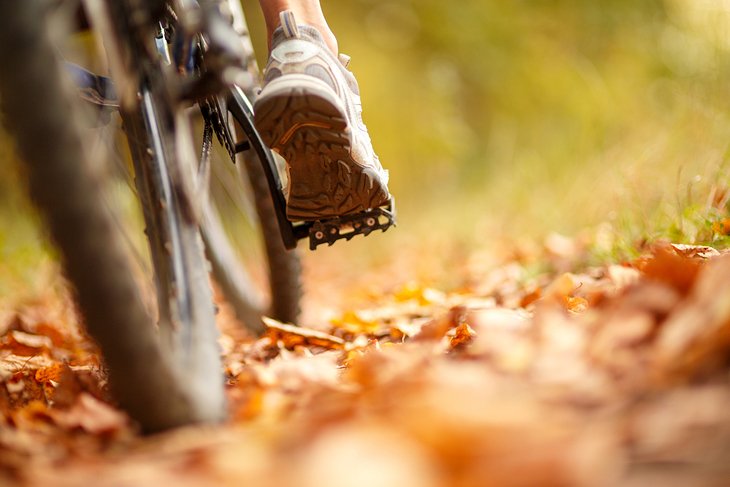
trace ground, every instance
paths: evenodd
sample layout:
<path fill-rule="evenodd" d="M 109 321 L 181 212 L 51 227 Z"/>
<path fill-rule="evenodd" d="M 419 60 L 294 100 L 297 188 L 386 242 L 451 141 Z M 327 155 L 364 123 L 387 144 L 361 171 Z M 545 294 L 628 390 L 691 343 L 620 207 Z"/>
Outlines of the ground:
<path fill-rule="evenodd" d="M 730 486 L 730 280 L 728 198 L 730 119 L 730 11 L 727 2 L 676 0 L 589 2 L 484 2 L 353 0 L 325 3 L 328 18 L 357 75 L 366 105 L 364 117 L 398 200 L 400 227 L 385 234 L 341 244 L 352 251 L 341 255 L 321 249 L 308 258 L 306 308 L 298 329 L 271 321 L 264 337 L 250 337 L 235 323 L 224 301 L 217 301 L 230 419 L 223 425 L 190 427 L 145 437 L 109 396 L 103 363 L 94 344 L 85 336 L 70 292 L 56 263 L 41 246 L 43 225 L 33 220 L 24 197 L 22 171 L 3 132 L 0 136 L 0 485 L 214 485 L 290 487 L 430 486 Z M 71 39 L 64 56 L 102 73 L 105 57 L 94 54 L 90 35 Z M 243 0 L 260 63 L 267 60 L 266 36 L 256 0 Z M 670 242 L 710 244 L 717 248 L 680 246 Z M 113 204 L 129 211 L 130 195 Z"/>
<path fill-rule="evenodd" d="M 725 485 L 730 477 L 730 428 L 728 366 L 730 339 L 730 256 L 711 248 L 654 242 L 633 261 L 593 267 L 578 264 L 587 250 L 580 240 L 553 235 L 542 244 L 518 248 L 499 265 L 476 251 L 463 259 L 463 286 L 448 293 L 413 282 L 391 290 L 369 291 L 367 306 L 345 310 L 315 327 L 293 327 L 269 320 L 266 335 L 254 339 L 235 324 L 223 302 L 219 317 L 231 420 L 220 426 L 195 426 L 145 438 L 107 394 L 103 365 L 94 344 L 82 333 L 69 291 L 60 279 L 37 299 L 6 306 L 2 311 L 0 413 L 0 485 L 171 485 L 354 486 Z M 529 271 L 537 261 L 548 271 Z"/>

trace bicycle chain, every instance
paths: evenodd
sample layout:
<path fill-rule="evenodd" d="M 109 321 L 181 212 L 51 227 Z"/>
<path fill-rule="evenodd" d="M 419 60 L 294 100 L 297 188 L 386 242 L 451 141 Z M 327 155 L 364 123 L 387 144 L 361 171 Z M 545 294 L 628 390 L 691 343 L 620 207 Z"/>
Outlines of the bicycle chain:
<path fill-rule="evenodd" d="M 234 164 L 236 161 L 236 148 L 234 139 L 227 122 L 227 110 L 221 106 L 221 100 L 217 97 L 211 97 L 204 102 L 201 106 L 204 118 L 211 123 L 218 140 L 225 148 Z"/>

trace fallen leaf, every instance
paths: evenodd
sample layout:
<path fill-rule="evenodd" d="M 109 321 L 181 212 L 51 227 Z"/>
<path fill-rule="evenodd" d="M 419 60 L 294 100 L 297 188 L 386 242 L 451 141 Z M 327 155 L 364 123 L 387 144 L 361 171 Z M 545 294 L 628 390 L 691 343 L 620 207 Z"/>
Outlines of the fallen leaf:
<path fill-rule="evenodd" d="M 377 320 L 369 320 L 362 317 L 361 314 L 354 311 L 346 311 L 343 315 L 338 318 L 331 320 L 331 325 L 336 328 L 342 329 L 350 333 L 363 334 L 371 334 L 375 335 L 382 334 L 387 334 L 389 329 L 388 326 Z"/>
<path fill-rule="evenodd" d="M 578 247 L 575 240 L 569 237 L 555 233 L 551 233 L 546 238 L 544 244 L 547 251 L 555 256 L 563 258 L 568 258 L 573 256 L 577 253 Z"/>
<path fill-rule="evenodd" d="M 51 339 L 45 336 L 37 335 L 15 330 L 13 330 L 4 336 L 0 344 L 0 348 L 11 351 L 13 354 L 23 356 L 31 356 L 41 354 L 50 350 L 53 346 Z"/>
<path fill-rule="evenodd" d="M 726 218 L 719 220 L 712 222 L 712 229 L 715 234 L 722 235 L 730 235 L 730 218 Z"/>
<path fill-rule="evenodd" d="M 297 356 L 292 354 L 282 355 L 272 360 L 267 364 L 255 367 L 256 373 L 261 375 L 265 368 L 268 387 L 273 385 L 286 391 L 297 391 L 303 388 L 318 385 L 334 387 L 338 384 L 341 371 L 339 364 L 341 354 L 336 351 L 327 351 L 313 356 Z"/>
<path fill-rule="evenodd" d="M 394 296 L 395 300 L 400 302 L 411 301 L 415 301 L 420 305 L 440 304 L 444 302 L 445 296 L 443 292 L 430 288 L 421 286 L 416 282 L 409 282 L 402 287 L 402 288 L 395 292 Z"/>
<path fill-rule="evenodd" d="M 438 316 L 422 326 L 418 334 L 414 338 L 415 341 L 433 340 L 441 340 L 449 330 L 466 321 L 467 309 L 462 306 L 457 306 Z"/>
<path fill-rule="evenodd" d="M 579 284 L 574 274 L 570 273 L 564 273 L 550 283 L 544 292 L 545 296 L 554 297 L 565 297 L 571 295 L 577 288 Z"/>
<path fill-rule="evenodd" d="M 423 446 L 412 439 L 385 424 L 363 422 L 336 426 L 324 431 L 311 441 L 295 458 L 292 464 L 286 469 L 286 487 L 321 487 L 327 485 L 342 487 L 373 487 L 377 486 L 434 487 L 441 485 L 440 472 Z"/>
<path fill-rule="evenodd" d="M 653 255 L 649 259 L 642 263 L 640 269 L 647 278 L 671 285 L 681 293 L 686 294 L 692 286 L 700 270 L 702 263 L 698 260 L 677 252 L 671 245 L 661 244 L 655 247 Z"/>
<path fill-rule="evenodd" d="M 54 421 L 60 426 L 68 430 L 81 429 L 89 433 L 99 435 L 103 434 L 106 435 L 115 433 L 127 427 L 127 418 L 124 414 L 101 401 L 86 393 L 81 393 L 77 398 L 73 406 L 67 410 L 52 410 L 52 416 Z"/>
<path fill-rule="evenodd" d="M 541 288 L 538 287 L 533 290 L 521 298 L 520 303 L 520 308 L 525 308 L 529 306 L 541 298 L 543 294 Z"/>
<path fill-rule="evenodd" d="M 35 326 L 34 333 L 38 335 L 48 337 L 52 342 L 53 346 L 58 347 L 64 347 L 66 344 L 66 337 L 61 333 L 57 327 L 47 323 L 39 323 Z"/>
<path fill-rule="evenodd" d="M 654 355 L 656 371 L 661 380 L 673 382 L 686 379 L 715 369 L 725 363 L 730 352 L 730 279 L 730 256 L 723 256 L 708 263 L 697 279 L 697 283 L 688 299 L 677 308 L 667 319 L 661 329 Z"/>
<path fill-rule="evenodd" d="M 37 370 L 35 374 L 35 380 L 42 383 L 47 383 L 52 381 L 56 382 L 60 381 L 62 375 L 67 366 L 63 364 L 58 363 L 48 367 L 44 367 Z"/>
<path fill-rule="evenodd" d="M 707 246 L 680 244 L 671 244 L 671 247 L 679 254 L 689 258 L 694 258 L 707 259 L 721 255 L 719 251 L 711 247 Z"/>
<path fill-rule="evenodd" d="M 588 308 L 589 304 L 585 298 L 572 296 L 569 296 L 564 299 L 564 303 L 565 307 L 568 311 L 575 312 L 580 312 L 584 311 Z"/>
<path fill-rule="evenodd" d="M 454 328 L 454 335 L 450 338 L 449 345 L 452 350 L 457 349 L 469 344 L 477 334 L 467 323 L 463 323 Z"/>
<path fill-rule="evenodd" d="M 639 271 L 631 267 L 616 265 L 608 265 L 607 272 L 608 278 L 612 281 L 618 291 L 638 282 L 640 275 Z"/>
<path fill-rule="evenodd" d="M 267 317 L 263 317 L 264 324 L 267 327 L 270 338 L 275 342 L 280 341 L 286 348 L 293 349 L 298 346 L 317 346 L 329 349 L 343 349 L 345 346 L 345 341 L 340 338 L 320 331 L 282 323 Z"/>
<path fill-rule="evenodd" d="M 501 307 L 492 307 L 494 308 L 474 309 L 469 309 L 464 320 L 475 329 L 478 334 L 486 334 L 490 333 L 494 330 L 526 330 L 530 325 L 530 321 L 531 315 L 523 310 L 517 310 Z"/>

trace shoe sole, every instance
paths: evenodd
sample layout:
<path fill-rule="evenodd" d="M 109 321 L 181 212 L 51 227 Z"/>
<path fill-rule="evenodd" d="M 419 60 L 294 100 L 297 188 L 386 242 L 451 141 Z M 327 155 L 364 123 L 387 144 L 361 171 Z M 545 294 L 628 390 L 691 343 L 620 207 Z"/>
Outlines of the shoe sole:
<path fill-rule="evenodd" d="M 305 221 L 320 220 L 355 213 L 382 206 L 389 201 L 388 190 L 382 186 L 376 170 L 358 164 L 351 156 L 351 131 L 341 104 L 331 93 L 331 88 L 324 83 L 305 75 L 286 75 L 286 79 L 277 79 L 269 83 L 255 105 L 255 124 L 264 142 L 283 157 L 288 163 L 289 173 L 289 191 L 287 201 L 287 217 L 293 221 Z"/>

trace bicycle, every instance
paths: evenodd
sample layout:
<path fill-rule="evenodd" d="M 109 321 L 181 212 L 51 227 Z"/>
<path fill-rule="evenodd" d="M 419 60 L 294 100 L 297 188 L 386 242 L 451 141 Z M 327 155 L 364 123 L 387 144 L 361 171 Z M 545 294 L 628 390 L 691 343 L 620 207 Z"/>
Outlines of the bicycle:
<path fill-rule="evenodd" d="M 190 423 L 221 421 L 225 416 L 224 386 L 207 265 L 240 319 L 254 330 L 261 330 L 261 315 L 266 312 L 283 321 L 296 322 L 301 292 L 298 258 L 291 251 L 300 239 L 309 239 L 311 249 L 395 225 L 395 204 L 325 221 L 292 223 L 286 219 L 283 183 L 274 157 L 254 129 L 252 103 L 259 78 L 243 14 L 235 1 L 197 0 L 83 0 L 85 16 L 103 42 L 113 80 L 61 62 L 44 23 L 52 5 L 35 0 L 0 0 L 0 97 L 6 129 L 13 134 L 27 171 L 31 198 L 45 217 L 52 238 L 60 249 L 66 275 L 74 287 L 87 330 L 100 345 L 115 399 L 145 431 L 156 431 Z M 143 301 L 126 244 L 111 205 L 104 199 L 104 172 L 89 157 L 79 127 L 80 102 L 103 113 L 118 112 L 123 122 L 134 170 L 134 190 L 142 208 L 156 288 L 156 320 Z M 209 195 L 212 143 L 214 135 L 248 177 L 267 253 L 272 303 L 268 311 L 253 294 Z M 204 126 L 197 157 L 193 143 L 190 112 L 197 108 Z M 28 110 L 28 100 L 34 100 L 34 110 Z M 75 77 L 76 89 L 68 81 Z"/>

